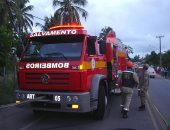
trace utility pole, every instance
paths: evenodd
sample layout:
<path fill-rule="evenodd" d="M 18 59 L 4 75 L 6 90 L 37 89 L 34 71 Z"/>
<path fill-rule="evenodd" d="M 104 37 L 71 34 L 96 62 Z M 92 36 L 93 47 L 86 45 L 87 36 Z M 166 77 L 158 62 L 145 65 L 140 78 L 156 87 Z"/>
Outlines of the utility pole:
<path fill-rule="evenodd" d="M 160 48 L 160 67 L 162 67 L 162 61 L 161 48 L 161 38 L 165 37 L 163 35 L 161 36 L 156 36 L 156 38 L 159 38 Z"/>

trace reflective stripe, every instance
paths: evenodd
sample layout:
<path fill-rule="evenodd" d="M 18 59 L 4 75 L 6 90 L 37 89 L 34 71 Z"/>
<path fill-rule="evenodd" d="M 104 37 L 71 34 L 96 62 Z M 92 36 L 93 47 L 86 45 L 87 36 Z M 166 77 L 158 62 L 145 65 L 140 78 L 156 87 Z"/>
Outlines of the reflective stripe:
<path fill-rule="evenodd" d="M 81 68 L 85 70 L 86 69 L 92 69 L 92 63 L 90 60 L 89 62 L 85 61 L 80 65 L 81 67 Z M 104 61 L 95 61 L 95 68 L 102 68 L 106 67 L 106 62 Z"/>
<path fill-rule="evenodd" d="M 135 72 L 131 71 L 126 70 L 126 71 L 121 72 L 123 73 L 124 72 L 133 73 Z"/>
<path fill-rule="evenodd" d="M 123 108 L 124 110 L 129 111 L 129 109 L 127 108 Z"/>

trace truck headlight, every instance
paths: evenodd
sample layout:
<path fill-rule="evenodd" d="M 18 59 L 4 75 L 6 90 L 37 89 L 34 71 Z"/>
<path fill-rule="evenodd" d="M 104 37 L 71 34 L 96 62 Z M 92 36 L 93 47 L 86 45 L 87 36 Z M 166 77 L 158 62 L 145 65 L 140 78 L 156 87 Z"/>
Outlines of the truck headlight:
<path fill-rule="evenodd" d="M 73 96 L 73 102 L 77 102 L 78 100 L 78 96 Z"/>

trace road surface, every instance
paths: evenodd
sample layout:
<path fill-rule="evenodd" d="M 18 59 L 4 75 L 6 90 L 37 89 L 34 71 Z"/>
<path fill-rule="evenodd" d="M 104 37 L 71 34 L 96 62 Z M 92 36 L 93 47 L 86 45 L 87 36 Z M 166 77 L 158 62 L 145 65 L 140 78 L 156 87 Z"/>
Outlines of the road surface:
<path fill-rule="evenodd" d="M 169 79 L 165 79 L 159 76 L 158 75 L 155 79 L 151 79 L 150 82 L 149 94 L 152 101 L 155 105 L 161 114 L 162 114 L 166 121 L 170 120 L 170 81 Z"/>
<path fill-rule="evenodd" d="M 52 112 L 44 113 L 38 116 L 34 116 L 33 113 L 30 108 L 25 106 L 25 105 L 21 107 L 15 107 L 17 106 L 1 109 L 0 110 L 0 128 L 3 130 L 155 130 L 152 123 L 151 119 L 148 113 L 148 110 L 140 112 L 136 108 L 140 105 L 139 102 L 139 97 L 137 96 L 137 92 L 135 92 L 133 96 L 132 103 L 130 108 L 129 117 L 130 118 L 126 119 L 121 118 L 120 109 L 120 96 L 116 95 L 112 95 L 107 108 L 107 112 L 103 120 L 99 121 L 94 120 L 91 116 L 90 114 L 84 114 L 62 113 L 56 113 Z"/>

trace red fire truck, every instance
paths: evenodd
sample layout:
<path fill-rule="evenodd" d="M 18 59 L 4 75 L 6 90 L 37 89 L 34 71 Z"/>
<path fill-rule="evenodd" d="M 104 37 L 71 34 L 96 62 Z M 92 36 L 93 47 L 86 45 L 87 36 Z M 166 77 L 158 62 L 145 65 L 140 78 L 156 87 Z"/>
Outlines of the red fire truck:
<path fill-rule="evenodd" d="M 56 26 L 49 29 L 49 31 L 39 32 L 34 33 L 30 34 L 27 38 L 26 48 L 22 51 L 21 47 L 18 48 L 18 52 L 17 54 L 20 58 L 18 65 L 18 88 L 16 91 L 16 103 L 29 100 L 34 112 L 47 111 L 70 112 L 78 112 L 82 113 L 89 112 L 93 112 L 94 117 L 97 119 L 102 119 L 104 115 L 107 102 L 111 88 L 116 78 L 117 71 L 126 69 L 126 61 L 127 55 L 123 45 L 118 42 L 114 32 L 110 32 L 107 36 L 107 40 L 105 41 L 97 39 L 97 36 L 88 35 L 86 30 L 82 26 L 78 25 L 67 25 L 65 26 Z"/>

